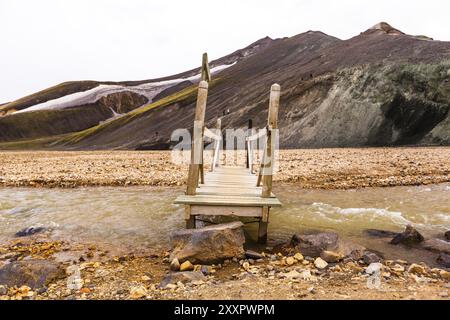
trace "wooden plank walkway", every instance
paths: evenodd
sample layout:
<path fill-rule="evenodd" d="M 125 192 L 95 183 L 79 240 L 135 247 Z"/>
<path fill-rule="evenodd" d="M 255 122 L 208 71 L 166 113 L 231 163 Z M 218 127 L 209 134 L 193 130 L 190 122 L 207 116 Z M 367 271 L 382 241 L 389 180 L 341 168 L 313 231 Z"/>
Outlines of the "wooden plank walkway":
<path fill-rule="evenodd" d="M 193 134 L 191 149 L 191 159 L 188 176 L 186 194 L 180 196 L 175 200 L 175 204 L 183 204 L 185 209 L 186 228 L 195 228 L 197 215 L 252 217 L 257 218 L 259 222 L 258 241 L 262 243 L 266 243 L 270 208 L 282 206 L 280 202 L 272 192 L 272 180 L 274 161 L 275 144 L 278 132 L 278 114 L 280 95 L 280 87 L 277 83 L 271 87 L 269 103 L 268 122 L 267 126 L 262 133 L 251 135 L 247 132 L 246 143 L 247 163 L 245 167 L 237 166 L 220 166 L 219 160 L 220 156 L 220 148 L 222 144 L 221 119 L 217 119 L 216 133 L 205 126 L 205 113 L 208 91 L 208 82 L 210 78 L 206 53 L 203 57 L 202 70 L 202 80 L 199 85 L 194 121 Z M 214 140 L 214 147 L 213 160 L 211 172 L 205 174 L 203 157 L 205 141 L 205 137 Z M 261 138 L 265 139 L 264 152 L 258 174 L 253 174 L 253 152 L 255 141 Z"/>

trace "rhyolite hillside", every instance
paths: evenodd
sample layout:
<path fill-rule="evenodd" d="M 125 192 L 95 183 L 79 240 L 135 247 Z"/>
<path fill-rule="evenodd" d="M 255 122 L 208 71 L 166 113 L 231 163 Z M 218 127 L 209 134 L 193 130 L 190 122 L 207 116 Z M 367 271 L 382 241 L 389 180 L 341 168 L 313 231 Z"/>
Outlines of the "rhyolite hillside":
<path fill-rule="evenodd" d="M 254 127 L 264 127 L 266 122 L 270 84 L 277 82 L 282 88 L 280 115 L 280 144 L 284 148 L 414 145 L 450 145 L 450 42 L 436 41 L 424 36 L 407 35 L 385 23 L 381 23 L 349 40 L 341 40 L 320 32 L 309 31 L 292 37 L 273 40 L 267 37 L 229 55 L 211 62 L 213 77 L 210 87 L 206 116 L 208 124 L 213 126 L 218 116 L 222 117 L 223 128 L 245 127 L 249 119 L 253 120 Z M 68 82 L 0 106 L 0 149 L 58 149 L 79 150 L 102 149 L 163 149 L 171 147 L 170 136 L 174 129 L 192 127 L 200 68 L 162 79 L 115 83 L 90 81 Z"/>

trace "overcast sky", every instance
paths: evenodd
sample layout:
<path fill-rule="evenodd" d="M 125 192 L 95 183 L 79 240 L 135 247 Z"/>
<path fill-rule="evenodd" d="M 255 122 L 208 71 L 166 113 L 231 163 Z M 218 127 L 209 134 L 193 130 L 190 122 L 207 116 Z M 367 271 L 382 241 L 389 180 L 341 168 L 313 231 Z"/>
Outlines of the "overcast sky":
<path fill-rule="evenodd" d="M 319 30 L 342 39 L 346 39 L 356 35 L 381 21 L 387 21 L 397 28 L 409 34 L 423 34 L 437 39 L 450 41 L 449 0 L 406 1 L 384 0 L 371 1 L 353 0 L 221 0 L 158 0 L 0 0 L 0 103 L 10 101 L 61 82 L 71 80 L 132 80 L 154 78 L 181 72 L 200 65 L 202 52 L 207 51 L 211 60 L 232 52 L 266 36 L 274 38 L 290 36 L 310 30 Z"/>

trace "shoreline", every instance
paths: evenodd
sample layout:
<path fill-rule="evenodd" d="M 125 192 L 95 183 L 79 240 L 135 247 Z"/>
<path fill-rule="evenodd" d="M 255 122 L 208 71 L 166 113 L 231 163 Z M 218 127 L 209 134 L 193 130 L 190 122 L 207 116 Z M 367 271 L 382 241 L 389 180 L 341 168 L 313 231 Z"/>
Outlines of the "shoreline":
<path fill-rule="evenodd" d="M 294 184 L 305 189 L 349 189 L 373 187 L 407 186 L 436 184 L 450 182 L 450 147 L 403 147 L 399 148 L 357 148 L 280 150 L 279 171 L 274 174 L 274 184 Z M 187 175 L 187 165 L 171 163 L 171 151 L 24 151 L 0 151 L 0 187 L 72 188 L 94 186 L 184 186 Z M 205 162 L 205 170 L 209 170 L 209 162 Z"/>
<path fill-rule="evenodd" d="M 376 288 L 368 286 L 367 264 L 360 261 L 345 261 L 329 264 L 325 269 L 315 265 L 314 259 L 306 256 L 301 260 L 286 264 L 287 257 L 294 254 L 276 250 L 272 253 L 266 252 L 261 259 L 226 260 L 221 264 L 208 266 L 209 273 L 201 280 L 175 281 L 164 289 L 161 285 L 166 276 L 180 274 L 169 270 L 169 251 L 162 249 L 143 249 L 131 251 L 112 250 L 99 244 L 83 243 L 72 243 L 62 240 L 56 241 L 40 236 L 19 239 L 0 245 L 0 267 L 5 264 L 5 256 L 14 262 L 40 261 L 44 264 L 55 265 L 59 268 L 57 274 L 45 273 L 48 282 L 39 288 L 32 288 L 26 285 L 0 286 L 0 300 L 51 300 L 142 299 L 194 299 L 253 300 L 266 299 L 312 300 L 333 299 L 344 300 L 403 299 L 407 300 L 436 299 L 448 300 L 450 289 L 450 272 L 442 268 L 432 268 L 422 263 L 416 264 L 401 260 L 386 260 L 382 262 L 381 286 Z M 70 288 L 69 283 L 74 267 L 79 273 L 78 288 Z M 43 267 L 36 272 L 42 272 Z"/>

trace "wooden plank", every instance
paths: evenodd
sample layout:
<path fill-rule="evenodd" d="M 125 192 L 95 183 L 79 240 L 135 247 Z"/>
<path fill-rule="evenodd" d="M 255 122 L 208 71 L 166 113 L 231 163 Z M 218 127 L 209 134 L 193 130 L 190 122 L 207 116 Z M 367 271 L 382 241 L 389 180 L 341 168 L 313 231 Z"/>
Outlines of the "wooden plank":
<path fill-rule="evenodd" d="M 224 186 L 212 186 L 204 185 L 197 188 L 196 193 L 198 195 L 224 195 L 247 196 L 251 196 L 260 197 L 262 193 L 262 187 L 254 187 L 234 186 L 230 187 Z M 272 193 L 271 197 L 275 198 L 276 196 Z"/>
<path fill-rule="evenodd" d="M 176 204 L 204 205 L 206 206 L 210 205 L 227 206 L 254 206 L 261 207 L 265 206 L 272 207 L 281 207 L 281 202 L 276 198 L 247 197 L 241 196 L 212 195 L 197 195 L 193 196 L 185 195 L 181 195 L 175 201 Z"/>
<path fill-rule="evenodd" d="M 237 207 L 215 206 L 209 206 L 191 205 L 191 214 L 195 216 L 196 215 L 206 215 L 221 216 L 219 215 L 228 216 L 253 217 L 261 217 L 262 211 L 260 207 Z"/>

